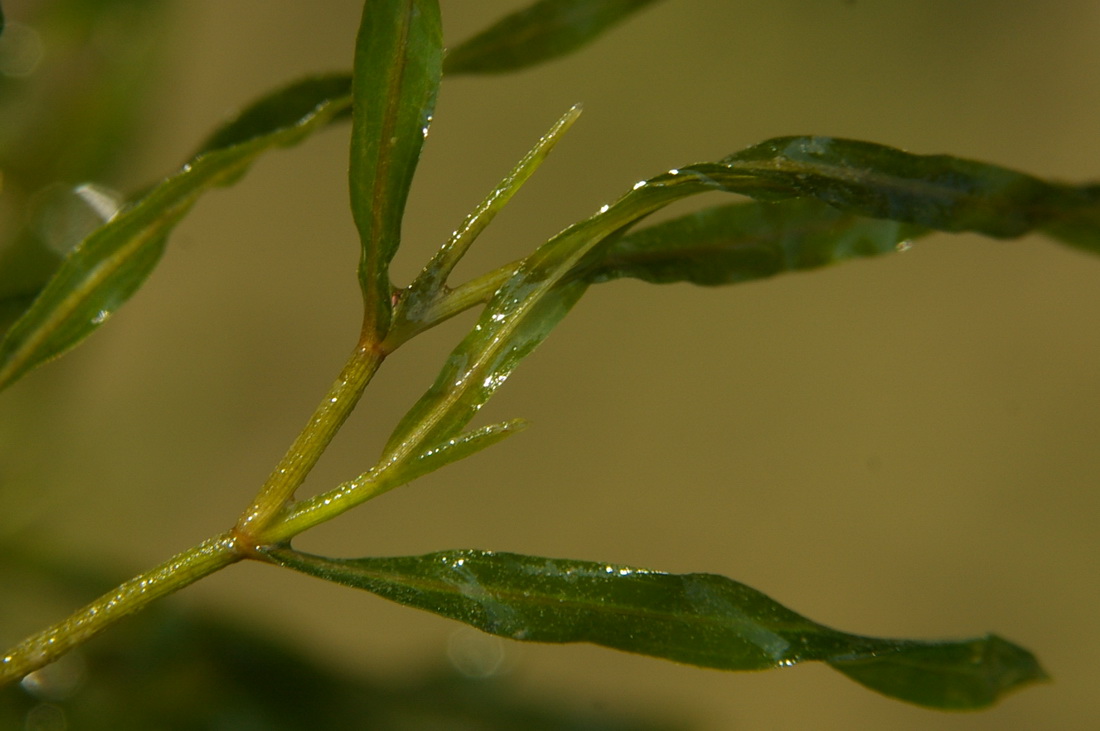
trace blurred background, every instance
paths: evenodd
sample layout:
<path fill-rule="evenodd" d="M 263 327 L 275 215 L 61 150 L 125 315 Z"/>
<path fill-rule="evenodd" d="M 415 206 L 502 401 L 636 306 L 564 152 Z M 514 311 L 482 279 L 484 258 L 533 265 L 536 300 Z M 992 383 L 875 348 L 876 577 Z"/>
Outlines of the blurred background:
<path fill-rule="evenodd" d="M 352 591 L 258 565 L 238 565 L 182 592 L 176 607 L 212 609 L 283 640 L 335 674 L 411 679 L 447 661 L 463 671 L 463 653 L 498 658 L 472 673 L 501 676 L 513 696 L 568 709 L 656 719 L 695 729 L 1013 729 L 1090 727 L 1098 716 L 1100 478 L 1100 260 L 1037 237 L 1009 242 L 936 235 L 900 255 L 718 290 L 621 282 L 596 286 L 486 409 L 486 421 L 525 416 L 532 426 L 505 444 L 392 493 L 299 539 L 298 548 L 337 555 L 392 555 L 474 547 L 729 575 L 824 624 L 860 634 L 936 638 L 996 632 L 1035 651 L 1054 679 L 978 714 L 936 714 L 876 696 L 821 665 L 748 675 L 699 670 L 590 647 L 505 644 L 466 634 L 455 624 Z M 950 152 L 1069 182 L 1100 179 L 1100 5 L 1086 0 L 1055 3 L 927 0 L 666 0 L 576 55 L 513 76 L 445 79 L 409 208 L 394 278 L 402 284 L 548 126 L 573 103 L 585 104 L 581 120 L 463 262 L 460 279 L 520 256 L 644 178 L 781 135 L 818 134 L 866 139 L 922 153 Z M 237 187 L 208 194 L 178 229 L 158 270 L 134 299 L 84 345 L 0 395 L 0 535 L 93 563 L 119 580 L 231 525 L 326 391 L 358 333 L 357 242 L 346 194 L 347 126 L 335 126 L 296 148 L 268 154 Z M 87 28 L 51 15 L 62 0 L 5 0 L 6 36 L 30 35 L 6 70 L 5 142 L 24 134 L 26 159 L 52 161 L 69 149 L 99 149 L 82 96 L 94 68 L 121 78 L 115 99 L 142 103 L 117 124 L 114 160 L 73 163 L 67 170 L 98 170 L 95 182 L 127 193 L 176 169 L 216 125 L 263 92 L 308 73 L 349 68 L 360 0 L 235 2 L 111 0 Z M 432 332 L 392 356 L 305 489 L 316 492 L 362 472 L 473 319 L 466 316 Z M 525 1 L 443 2 L 445 37 L 453 45 Z M 24 607 L 5 589 L 0 641 L 10 643 L 92 597 Z M 22 213 L 9 152 L 0 211 L 0 232 Z M 717 194 L 668 212 L 727 201 Z"/>

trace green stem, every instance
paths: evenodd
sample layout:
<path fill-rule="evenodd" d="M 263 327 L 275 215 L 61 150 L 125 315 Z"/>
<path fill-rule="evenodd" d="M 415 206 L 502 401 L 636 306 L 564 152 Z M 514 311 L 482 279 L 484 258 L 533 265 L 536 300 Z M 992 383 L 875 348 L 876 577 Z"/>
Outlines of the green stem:
<path fill-rule="evenodd" d="M 385 341 L 386 351 L 390 352 L 417 335 L 436 326 L 470 308 L 488 302 L 496 291 L 512 276 L 523 260 L 515 261 L 479 276 L 445 292 L 424 309 L 424 313 L 415 320 L 403 319 L 395 323 Z"/>
<path fill-rule="evenodd" d="M 224 533 L 178 554 L 164 563 L 125 582 L 60 622 L 24 640 L 0 657 L 0 686 L 7 684 L 53 661 L 66 652 L 89 639 L 117 620 L 142 608 L 150 602 L 180 589 L 243 558 L 244 554 L 233 533 Z"/>
<path fill-rule="evenodd" d="M 388 351 L 376 346 L 360 343 L 353 351 L 339 376 L 309 421 L 261 489 L 234 529 L 179 554 L 157 567 L 133 578 L 56 624 L 22 641 L 0 658 L 0 686 L 47 664 L 92 637 L 117 620 L 140 609 L 153 600 L 171 593 L 252 554 L 255 545 L 273 542 L 264 532 L 274 522 L 278 527 L 280 515 L 334 436 L 354 408 Z"/>
<path fill-rule="evenodd" d="M 265 530 L 290 501 L 342 425 L 354 409 L 368 384 L 388 352 L 376 346 L 360 343 L 353 351 L 339 376 L 322 401 L 307 424 L 275 468 L 251 504 L 244 512 L 237 523 L 236 531 L 243 539 L 254 538 L 256 543 L 266 543 Z"/>

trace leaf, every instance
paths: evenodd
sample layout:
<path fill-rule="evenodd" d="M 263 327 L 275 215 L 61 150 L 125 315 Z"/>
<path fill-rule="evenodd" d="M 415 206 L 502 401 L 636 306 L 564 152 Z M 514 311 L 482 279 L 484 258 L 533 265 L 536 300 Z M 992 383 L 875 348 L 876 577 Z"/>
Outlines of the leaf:
<path fill-rule="evenodd" d="M 62 256 L 45 244 L 40 237 L 23 230 L 9 245 L 0 249 L 0 338 L 26 310 L 41 291 L 59 264 Z"/>
<path fill-rule="evenodd" d="M 0 297 L 0 336 L 2 336 L 30 305 L 39 292 L 36 287 L 33 291 L 21 292 L 9 292 Z"/>
<path fill-rule="evenodd" d="M 526 428 L 526 422 L 520 418 L 509 421 L 490 425 L 470 431 L 427 450 L 416 459 L 403 464 L 397 472 L 390 475 L 388 487 L 392 488 L 412 481 L 450 464 L 471 456 Z M 371 480 L 374 474 L 368 472 L 360 477 L 361 480 Z M 379 494 L 385 490 L 380 490 L 374 494 Z"/>
<path fill-rule="evenodd" d="M 293 127 L 314 113 L 319 105 L 330 103 L 340 107 L 330 118 L 334 119 L 350 114 L 352 80 L 350 74 L 328 74 L 306 77 L 258 100 L 240 112 L 237 117 L 221 126 L 201 146 L 196 155 L 244 143 L 280 129 Z"/>
<path fill-rule="evenodd" d="M 383 464 L 399 464 L 458 434 L 510 375 L 513 369 L 544 340 L 585 291 L 589 283 L 568 275 L 599 247 L 645 215 L 692 190 L 701 191 L 704 187 L 687 185 L 677 191 L 635 190 L 593 217 L 570 227 L 547 242 L 521 262 L 513 274 L 491 297 L 476 325 L 452 352 L 433 385 L 399 422 L 383 450 Z"/>
<path fill-rule="evenodd" d="M 0 729 L 78 729 L 82 731 L 192 731 L 196 730 L 287 731 L 358 729 L 472 729 L 490 731 L 684 731 L 684 727 L 650 717 L 639 719 L 600 710 L 564 708 L 557 696 L 520 694 L 507 672 L 486 677 L 494 668 L 461 651 L 452 654 L 454 667 L 431 664 L 399 677 L 368 677 L 336 666 L 282 635 L 195 606 L 169 600 L 155 604 L 115 628 L 108 637 L 86 645 L 26 678 L 0 689 Z M 121 570 L 88 550 L 79 555 L 46 554 L 29 545 L 0 538 L 0 583 L 23 592 L 5 608 L 5 629 L 13 627 L 12 617 L 48 616 L 62 605 L 102 593 L 115 584 Z M 491 651 L 500 642 L 486 637 Z"/>
<path fill-rule="evenodd" d="M 585 291 L 588 284 L 580 274 L 597 268 L 612 242 L 640 219 L 678 199 L 713 190 L 737 193 L 767 201 L 814 197 L 845 213 L 882 218 L 949 231 L 972 230 L 991 235 L 1020 235 L 1038 227 L 1073 229 L 1078 241 L 1100 234 L 1085 223 L 1095 213 L 1089 186 L 1076 187 L 1053 184 L 994 166 L 942 156 L 921 157 L 874 144 L 822 138 L 787 138 L 768 142 L 714 163 L 704 163 L 672 170 L 634 185 L 631 191 L 590 218 L 567 228 L 520 262 L 510 277 L 493 294 L 474 328 L 453 351 L 433 385 L 400 421 L 384 448 L 383 463 L 398 464 L 458 434 L 522 360 L 536 348 Z M 1010 229 L 1001 218 L 1019 207 L 1032 217 Z"/>
<path fill-rule="evenodd" d="M 260 100 L 228 127 L 229 132 L 219 132 L 189 163 L 127 206 L 76 246 L 68 255 L 37 298 L 0 341 L 0 389 L 7 386 L 39 364 L 68 350 L 98 327 L 137 290 L 156 264 L 171 230 L 206 190 L 234 183 L 260 154 L 274 147 L 294 145 L 323 126 L 351 104 L 348 96 L 329 96 L 340 85 L 330 77 L 319 77 L 295 84 Z M 211 146 L 220 139 L 228 143 L 223 147 Z"/>
<path fill-rule="evenodd" d="M 969 640 L 936 642 L 869 638 L 835 631 L 795 613 L 756 590 L 725 577 L 708 574 L 676 575 L 616 565 L 471 550 L 446 551 L 420 556 L 387 558 L 333 559 L 300 553 L 287 548 L 266 548 L 263 553 L 278 564 L 323 579 L 372 592 L 387 599 L 469 624 L 489 633 L 518 640 L 551 643 L 584 642 L 699 666 L 727 670 L 761 670 L 788 666 L 807 661 L 821 661 L 871 689 L 908 702 L 940 709 L 972 709 L 990 705 L 1010 690 L 1047 678 L 1034 657 L 1027 651 L 993 635 Z"/>
<path fill-rule="evenodd" d="M 652 4 L 658 0 L 541 0 L 528 7 L 505 17 L 484 31 L 449 51 L 443 68 L 446 74 L 510 72 L 568 54 L 582 47 L 633 13 Z"/>
<path fill-rule="evenodd" d="M 135 12 L 133 0 L 53 3 L 39 7 L 26 18 L 50 48 L 38 61 L 30 78 L 0 74 L 0 119 L 4 119 L 0 141 L 0 163 L 6 212 L 0 254 L 0 337 L 27 308 L 59 266 L 63 256 L 104 221 L 100 215 L 79 220 L 88 211 L 72 181 L 98 181 L 106 186 L 131 158 L 146 99 L 157 75 L 148 72 L 156 64 L 166 46 L 162 41 L 165 2 L 143 0 L 141 12 Z M 97 53 L 89 64 L 88 50 L 96 29 L 112 28 L 111 53 Z M 19 45 L 19 37 L 5 38 L 0 45 L 11 44 Z M 73 84 L 73 69 L 80 69 L 80 84 Z M 100 187 L 86 182 L 84 188 Z"/>
<path fill-rule="evenodd" d="M 495 292 L 472 330 L 452 352 L 433 385 L 404 416 L 391 435 L 383 451 L 382 464 L 397 465 L 458 434 L 505 381 L 517 365 L 539 345 L 582 295 L 589 283 L 576 275 L 599 262 L 606 247 L 637 221 L 668 204 L 691 195 L 723 188 L 721 182 L 706 174 L 696 174 L 697 166 L 669 172 L 638 184 L 612 205 L 605 206 L 595 215 L 568 228 L 538 248 L 519 264 L 509 279 Z M 727 175 L 730 185 L 738 184 L 737 192 L 772 188 L 743 175 Z"/>
<path fill-rule="evenodd" d="M 995 165 L 943 155 L 917 155 L 873 143 L 826 137 L 785 137 L 769 140 L 721 160 L 722 175 L 743 173 L 775 187 L 747 194 L 762 197 L 812 196 L 849 213 L 908 222 L 943 231 L 972 231 L 998 238 L 1012 238 L 1039 230 L 1078 247 L 1100 252 L 1100 184 L 1076 186 L 1054 183 Z"/>
<path fill-rule="evenodd" d="M 376 343 L 382 340 L 390 324 L 392 291 L 388 268 L 400 242 L 402 216 L 411 182 L 431 119 L 442 70 L 442 32 L 437 0 L 381 0 L 365 3 L 356 46 L 353 79 L 353 114 L 349 180 L 352 212 L 361 241 L 359 276 L 365 307 L 363 338 Z"/>
<path fill-rule="evenodd" d="M 737 203 L 709 208 L 630 233 L 613 244 L 585 276 L 593 284 L 627 276 L 652 283 L 688 282 L 706 286 L 724 285 L 772 276 L 783 272 L 812 269 L 853 258 L 872 256 L 895 251 L 902 245 L 927 233 L 926 229 L 889 220 L 870 219 L 843 212 L 813 199 L 795 199 L 773 203 Z"/>
<path fill-rule="evenodd" d="M 454 268 L 477 238 L 538 168 L 561 138 L 578 118 L 581 112 L 580 105 L 575 105 L 560 118 L 554 125 L 493 189 L 489 194 L 467 217 L 446 243 L 440 248 L 413 282 L 405 289 L 394 313 L 397 327 L 408 322 L 413 325 L 406 339 L 416 332 L 416 325 L 423 321 L 426 313 L 444 292 L 447 280 Z"/>

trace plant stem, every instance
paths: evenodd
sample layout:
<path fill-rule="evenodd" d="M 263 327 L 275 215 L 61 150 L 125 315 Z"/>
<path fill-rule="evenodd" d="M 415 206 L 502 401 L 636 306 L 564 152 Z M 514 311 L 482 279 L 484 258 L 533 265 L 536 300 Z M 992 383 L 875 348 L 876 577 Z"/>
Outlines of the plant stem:
<path fill-rule="evenodd" d="M 263 532 L 274 522 L 278 527 L 281 513 L 358 402 L 364 390 L 388 352 L 377 345 L 361 343 L 356 346 L 337 379 L 305 427 L 272 473 L 233 530 L 212 538 L 125 582 L 57 624 L 27 638 L 0 657 L 0 686 L 10 682 L 53 661 L 66 652 L 84 642 L 117 620 L 140 609 L 153 600 L 174 592 L 230 564 L 252 555 L 255 545 L 272 542 Z"/>
<path fill-rule="evenodd" d="M 429 305 L 423 307 L 424 313 L 415 319 L 402 319 L 396 322 L 388 334 L 385 343 L 387 351 L 390 352 L 414 337 L 475 306 L 488 302 L 496 291 L 512 276 L 523 260 L 520 259 L 481 275 L 441 294 Z"/>
<path fill-rule="evenodd" d="M 125 582 L 60 622 L 24 640 L 7 651 L 0 659 L 0 687 L 53 661 L 66 652 L 89 639 L 117 620 L 142 608 L 153 600 L 174 592 L 245 557 L 236 539 L 231 533 L 224 533 L 178 554 L 164 563 Z"/>
<path fill-rule="evenodd" d="M 375 469 L 356 479 L 339 485 L 335 488 L 296 503 L 288 508 L 264 533 L 264 544 L 276 544 L 290 539 L 308 529 L 332 519 L 353 507 L 400 484 L 388 479 L 385 470 L 379 475 Z"/>
<path fill-rule="evenodd" d="M 253 545 L 268 542 L 263 536 L 266 529 L 290 501 L 342 425 L 354 409 L 367 385 L 388 353 L 374 344 L 360 342 L 353 351 L 339 376 L 322 401 L 307 424 L 275 468 L 251 504 L 240 517 L 235 530 L 239 537 Z"/>

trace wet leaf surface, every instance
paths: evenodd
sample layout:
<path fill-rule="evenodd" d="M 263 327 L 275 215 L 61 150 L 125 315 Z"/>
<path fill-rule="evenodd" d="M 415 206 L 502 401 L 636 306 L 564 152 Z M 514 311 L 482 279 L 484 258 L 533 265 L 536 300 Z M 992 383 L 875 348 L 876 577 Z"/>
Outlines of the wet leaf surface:
<path fill-rule="evenodd" d="M 856 258 L 875 256 L 906 248 L 909 243 L 927 233 L 925 228 L 888 220 L 866 218 L 843 212 L 813 199 L 796 199 L 771 203 L 739 203 L 709 208 L 636 231 L 615 242 L 585 276 L 594 283 L 627 277 L 654 283 L 688 282 L 706 286 L 726 285 L 768 277 L 787 272 L 813 269 Z"/>
<path fill-rule="evenodd" d="M 401 676 L 384 678 L 338 669 L 318 660 L 314 653 L 216 614 L 169 601 L 156 605 L 18 684 L 0 689 L 0 729 L 79 729 L 89 731 L 187 731 L 218 729 L 280 731 L 370 729 L 446 729 L 475 728 L 487 731 L 684 731 L 686 724 L 565 706 L 558 700 L 519 693 L 507 674 L 472 678 L 441 662 Z M 107 576 L 101 567 L 89 570 L 72 561 L 59 562 L 35 551 L 7 543 L 0 547 L 0 573 L 6 587 L 20 586 L 20 596 L 64 597 L 67 603 L 79 602 L 110 587 L 117 575 Z"/>
<path fill-rule="evenodd" d="M 365 590 L 407 606 L 419 608 L 513 640 L 554 643 L 583 642 L 704 667 L 726 670 L 762 670 L 789 666 L 808 661 L 821 661 L 871 689 L 904 701 L 939 709 L 972 709 L 990 705 L 1011 690 L 1047 678 L 1031 653 L 994 635 L 965 640 L 938 642 L 871 638 L 835 631 L 801 616 L 754 589 L 727 578 L 710 574 L 671 574 L 611 564 L 472 550 L 455 550 L 410 557 L 333 559 L 300 553 L 286 548 L 274 548 L 264 551 L 276 563 L 319 578 Z"/>
<path fill-rule="evenodd" d="M 33 303 L 10 328 L 0 343 L 0 388 L 6 387 L 37 365 L 64 352 L 95 330 L 142 285 L 158 261 L 169 233 L 202 195 L 214 187 L 228 185 L 240 178 L 258 156 L 272 148 L 296 144 L 350 106 L 350 97 L 340 93 L 340 78 L 320 77 L 300 82 L 260 100 L 213 137 L 194 158 L 173 175 L 154 186 L 89 235 L 69 253 Z"/>
<path fill-rule="evenodd" d="M 390 324 L 392 288 L 388 268 L 400 242 L 401 224 L 408 193 L 431 119 L 442 70 L 442 31 L 437 0 L 381 0 L 365 4 L 356 45 L 353 79 L 352 135 L 349 174 L 351 208 L 361 242 L 359 277 L 365 308 L 364 336 L 380 343 Z"/>

